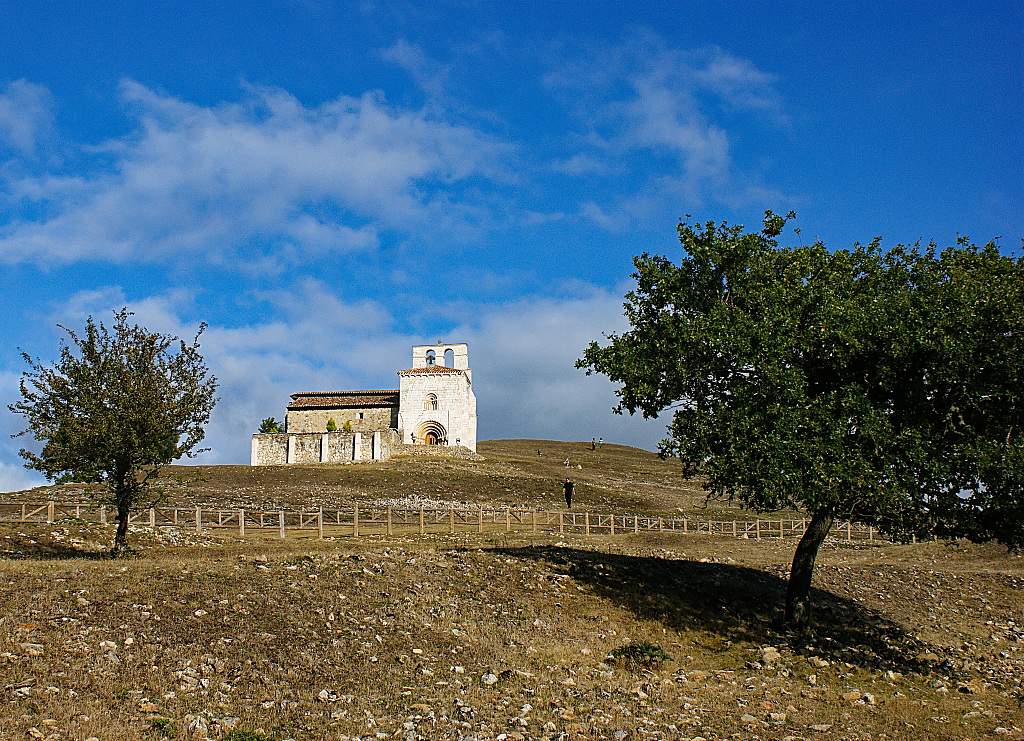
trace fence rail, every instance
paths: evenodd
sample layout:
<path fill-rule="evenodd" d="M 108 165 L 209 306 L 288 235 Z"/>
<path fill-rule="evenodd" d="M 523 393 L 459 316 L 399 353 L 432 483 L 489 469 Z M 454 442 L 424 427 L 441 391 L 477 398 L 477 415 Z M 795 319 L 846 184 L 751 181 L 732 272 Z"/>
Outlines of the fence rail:
<path fill-rule="evenodd" d="M 528 532 L 532 534 L 580 534 L 589 536 L 655 532 L 757 539 L 799 538 L 806 529 L 807 519 L 701 520 L 683 517 L 511 508 L 444 509 L 432 508 L 367 508 L 357 504 L 349 508 L 297 510 L 187 507 L 155 507 L 129 513 L 129 524 L 154 528 L 175 527 L 201 533 L 207 530 L 235 530 L 242 537 L 251 532 L 271 533 L 284 540 L 289 531 L 315 531 L 318 537 L 348 535 L 475 532 Z M 0 503 L 0 523 L 51 523 L 74 520 L 104 524 L 114 524 L 117 510 L 107 505 L 49 502 L 38 503 Z M 875 527 L 843 522 L 833 526 L 832 537 L 847 541 L 859 540 L 872 542 L 880 539 Z"/>

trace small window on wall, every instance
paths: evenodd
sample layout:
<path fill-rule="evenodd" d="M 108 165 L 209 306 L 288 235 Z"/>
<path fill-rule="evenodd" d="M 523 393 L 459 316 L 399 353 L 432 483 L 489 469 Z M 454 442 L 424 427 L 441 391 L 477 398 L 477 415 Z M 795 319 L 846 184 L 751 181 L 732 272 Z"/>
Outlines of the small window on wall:
<path fill-rule="evenodd" d="M 364 414 L 363 412 L 359 412 L 358 414 L 358 418 L 359 420 L 363 420 L 364 418 Z"/>
<path fill-rule="evenodd" d="M 431 393 L 426 396 L 424 403 L 424 410 L 434 411 L 438 409 L 438 400 L 436 395 Z"/>

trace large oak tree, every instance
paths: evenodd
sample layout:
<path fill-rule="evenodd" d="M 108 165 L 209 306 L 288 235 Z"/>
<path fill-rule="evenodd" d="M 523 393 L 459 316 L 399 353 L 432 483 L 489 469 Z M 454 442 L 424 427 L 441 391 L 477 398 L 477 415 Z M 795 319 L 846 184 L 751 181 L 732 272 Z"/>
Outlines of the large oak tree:
<path fill-rule="evenodd" d="M 660 446 L 663 455 L 679 457 L 688 475 L 702 475 L 710 497 L 734 499 L 754 510 L 803 509 L 811 519 L 794 555 L 785 607 L 785 622 L 798 629 L 809 621 L 811 580 L 817 551 L 838 518 L 872 524 L 897 539 L 926 535 L 997 539 L 1013 547 L 1024 545 L 1024 261 L 1001 254 L 995 243 L 979 247 L 964 239 L 948 249 L 916 245 L 883 250 L 878 241 L 832 252 L 820 243 L 785 248 L 777 241 L 787 219 L 767 211 L 763 231 L 751 232 L 725 223 L 679 224 L 678 234 L 684 253 L 679 261 L 645 253 L 634 259 L 636 288 L 625 296 L 628 331 L 589 345 L 578 365 L 617 382 L 621 410 L 652 417 L 670 411 L 669 435 Z"/>
<path fill-rule="evenodd" d="M 23 357 L 28 366 L 20 382 L 20 400 L 8 406 L 11 411 L 25 416 L 28 427 L 21 435 L 32 435 L 41 445 L 41 451 L 20 450 L 28 468 L 43 472 L 50 480 L 104 483 L 105 499 L 116 507 L 118 520 L 113 549 L 115 557 L 124 552 L 130 511 L 144 502 L 151 505 L 157 497 L 152 485 L 162 466 L 177 459 L 196 455 L 216 400 L 217 379 L 209 373 L 198 347 L 204 324 L 189 344 L 171 335 L 152 332 L 132 322 L 129 310 L 116 311 L 112 328 L 89 317 L 82 334 L 63 327 L 68 339 L 61 344 L 59 359 L 51 366 L 25 353 Z"/>

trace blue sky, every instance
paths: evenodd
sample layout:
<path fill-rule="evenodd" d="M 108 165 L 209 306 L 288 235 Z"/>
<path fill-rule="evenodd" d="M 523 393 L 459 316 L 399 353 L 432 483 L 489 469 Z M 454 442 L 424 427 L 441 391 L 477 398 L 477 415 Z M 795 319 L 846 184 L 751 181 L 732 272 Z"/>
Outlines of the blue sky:
<path fill-rule="evenodd" d="M 886 244 L 920 240 L 950 243 L 959 232 L 1018 252 L 1024 231 L 1024 7 L 1019 3 L 788 4 L 784 3 L 334 3 L 312 1 L 267 3 L 5 3 L 0 10 L 0 289 L 8 299 L 0 333 L 0 397 L 13 399 L 21 366 L 18 349 L 51 358 L 57 347 L 56 325 L 127 304 L 151 327 L 186 334 L 201 320 L 211 324 L 207 352 L 223 386 L 204 461 L 245 462 L 250 429 L 265 415 L 280 416 L 288 393 L 303 388 L 392 387 L 414 341 L 467 339 L 480 403 L 480 436 L 592 437 L 654 446 L 664 425 L 612 416 L 610 386 L 571 368 L 586 340 L 622 326 L 621 303 L 634 254 L 646 250 L 677 254 L 674 226 L 682 213 L 756 225 L 764 209 L 797 210 L 802 234 L 837 248 L 880 235 Z M 27 483 L 8 435 L 21 421 L 5 411 L 0 416 L 0 490 Z"/>

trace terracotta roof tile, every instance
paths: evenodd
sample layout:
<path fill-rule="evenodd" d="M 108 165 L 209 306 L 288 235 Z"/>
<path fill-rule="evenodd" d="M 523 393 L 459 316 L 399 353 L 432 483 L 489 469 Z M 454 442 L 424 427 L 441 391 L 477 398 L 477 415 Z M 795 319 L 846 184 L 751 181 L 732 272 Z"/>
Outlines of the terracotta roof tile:
<path fill-rule="evenodd" d="M 287 406 L 287 410 L 355 407 L 359 408 L 380 407 L 397 407 L 399 403 L 399 390 L 368 390 L 366 391 L 336 391 L 302 392 L 291 394 L 292 401 Z"/>

